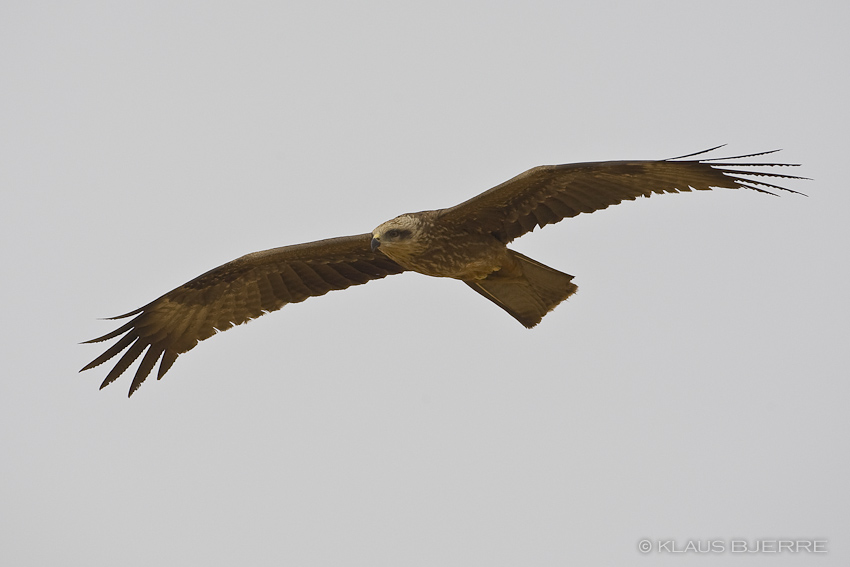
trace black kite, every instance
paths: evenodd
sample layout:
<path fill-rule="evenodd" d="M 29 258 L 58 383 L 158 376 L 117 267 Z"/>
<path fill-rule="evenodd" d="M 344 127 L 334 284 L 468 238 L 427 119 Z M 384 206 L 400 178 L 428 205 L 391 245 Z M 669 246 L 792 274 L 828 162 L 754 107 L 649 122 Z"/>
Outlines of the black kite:
<path fill-rule="evenodd" d="M 747 188 L 766 193 L 773 189 L 798 193 L 786 188 L 740 176 L 803 179 L 795 176 L 736 168 L 790 166 L 795 164 L 730 162 L 774 152 L 765 152 L 725 158 L 686 160 L 705 151 L 660 161 L 610 161 L 535 167 L 455 207 L 402 215 L 384 223 L 369 233 L 283 247 L 249 254 L 207 272 L 138 309 L 112 319 L 136 317 L 114 331 L 88 342 L 98 342 L 125 336 L 81 370 L 100 365 L 129 347 L 102 383 L 101 389 L 115 380 L 147 349 L 129 389 L 131 396 L 161 358 L 157 379 L 161 379 L 179 356 L 216 333 L 293 303 L 410 270 L 431 276 L 456 278 L 493 302 L 530 329 L 555 307 L 578 290 L 571 277 L 506 248 L 509 242 L 536 228 L 584 213 L 590 213 L 627 200 L 659 194 L 716 188 Z"/>

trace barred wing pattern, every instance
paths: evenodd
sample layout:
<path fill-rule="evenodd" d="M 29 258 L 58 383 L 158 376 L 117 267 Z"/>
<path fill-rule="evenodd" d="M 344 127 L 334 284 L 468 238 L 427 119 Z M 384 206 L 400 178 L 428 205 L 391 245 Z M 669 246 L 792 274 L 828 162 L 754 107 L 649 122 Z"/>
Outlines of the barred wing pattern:
<path fill-rule="evenodd" d="M 136 391 L 161 357 L 157 378 L 161 379 L 178 357 L 218 331 L 223 331 L 280 308 L 289 303 L 297 303 L 309 298 L 403 272 L 403 268 L 387 257 L 370 249 L 370 233 L 278 248 L 250 254 L 218 267 L 169 292 L 143 307 L 112 319 L 135 317 L 115 331 L 86 342 L 95 343 L 125 335 L 101 355 L 81 370 L 87 370 L 103 363 L 129 348 L 102 382 L 101 389 L 114 381 L 147 349 L 131 384 L 129 396 Z"/>
<path fill-rule="evenodd" d="M 782 179 L 806 179 L 796 176 L 739 168 L 761 167 L 792 167 L 800 164 L 764 163 L 743 163 L 734 161 L 773 153 L 780 150 L 731 157 L 695 160 L 683 160 L 718 149 L 714 148 L 705 151 L 660 161 L 612 161 L 543 166 L 533 168 L 467 201 L 443 211 L 441 221 L 460 230 L 492 233 L 505 244 L 533 230 L 582 213 L 590 213 L 624 201 L 659 194 L 718 188 L 746 188 L 773 195 L 770 189 L 798 192 L 751 177 Z"/>

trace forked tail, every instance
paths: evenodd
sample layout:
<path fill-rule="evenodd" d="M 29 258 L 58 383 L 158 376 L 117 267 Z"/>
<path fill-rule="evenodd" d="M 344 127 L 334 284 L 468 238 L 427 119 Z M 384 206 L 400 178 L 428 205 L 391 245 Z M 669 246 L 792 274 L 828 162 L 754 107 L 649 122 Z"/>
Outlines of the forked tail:
<path fill-rule="evenodd" d="M 508 250 L 519 269 L 510 275 L 501 270 L 490 275 L 485 279 L 465 282 L 474 290 L 502 308 L 526 327 L 531 328 L 540 322 L 544 316 L 561 302 L 577 292 L 577 286 L 571 282 L 573 276 L 553 269 L 514 251 Z"/>

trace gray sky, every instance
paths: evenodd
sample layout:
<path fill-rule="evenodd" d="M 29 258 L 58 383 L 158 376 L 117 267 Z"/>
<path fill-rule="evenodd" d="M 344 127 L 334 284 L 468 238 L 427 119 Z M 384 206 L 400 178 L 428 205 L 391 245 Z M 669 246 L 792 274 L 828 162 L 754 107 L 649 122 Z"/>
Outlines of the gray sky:
<path fill-rule="evenodd" d="M 611 565 L 692 564 L 697 554 L 639 553 L 639 541 L 828 540 L 820 566 L 850 562 L 848 507 L 848 242 L 846 165 L 848 149 L 848 7 L 837 2 L 524 2 L 193 3 L 5 3 L 0 10 L 0 251 L 4 268 L 3 378 L 0 388 L 0 560 L 5 565 Z M 76 373 L 104 348 L 76 343 L 112 331 L 115 323 L 96 320 L 134 309 L 214 266 L 255 250 L 370 230 L 398 213 L 454 205 L 534 165 L 597 160 L 667 158 L 726 143 L 720 155 L 784 148 L 776 159 L 805 164 L 798 172 L 815 180 L 788 185 L 810 197 L 730 191 L 654 197 L 563 222 L 515 241 L 516 250 L 575 277 L 580 291 L 530 332 L 461 283 L 407 274 L 306 301 L 211 339 L 180 359 L 161 383 L 151 379 L 128 401 L 129 376 L 98 392 L 108 367 Z M 731 553 L 712 554 L 712 565 L 808 565 L 812 555 Z"/>

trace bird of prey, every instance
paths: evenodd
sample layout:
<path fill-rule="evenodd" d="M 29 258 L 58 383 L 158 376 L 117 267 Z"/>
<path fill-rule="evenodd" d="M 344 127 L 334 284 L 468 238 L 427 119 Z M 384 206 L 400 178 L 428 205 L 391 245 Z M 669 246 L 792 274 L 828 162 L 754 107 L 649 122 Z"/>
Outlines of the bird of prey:
<path fill-rule="evenodd" d="M 161 357 L 157 379 L 161 379 L 179 356 L 210 336 L 292 303 L 407 271 L 460 280 L 507 312 L 528 329 L 535 326 L 551 310 L 578 290 L 571 275 L 555 270 L 506 247 L 512 241 L 536 228 L 633 199 L 659 194 L 718 188 L 745 188 L 776 195 L 770 189 L 798 193 L 763 179 L 806 179 L 752 168 L 795 166 L 800 164 L 764 163 L 743 163 L 738 160 L 769 154 L 779 150 L 722 158 L 688 159 L 718 148 L 657 161 L 607 161 L 535 167 L 454 207 L 401 215 L 378 226 L 370 233 L 287 246 L 249 254 L 204 273 L 138 309 L 111 319 L 134 318 L 114 331 L 86 343 L 122 338 L 81 370 L 94 368 L 129 348 L 102 382 L 101 389 L 115 380 L 147 349 L 132 381 L 129 396 L 136 391 Z"/>

